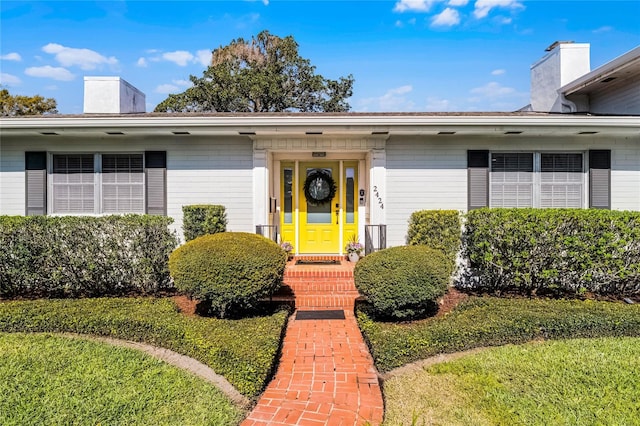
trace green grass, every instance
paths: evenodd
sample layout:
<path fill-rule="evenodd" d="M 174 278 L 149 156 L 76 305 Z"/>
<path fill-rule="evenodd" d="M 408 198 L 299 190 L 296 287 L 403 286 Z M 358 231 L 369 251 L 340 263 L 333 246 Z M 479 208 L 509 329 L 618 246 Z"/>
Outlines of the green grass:
<path fill-rule="evenodd" d="M 386 425 L 556 425 L 636 425 L 640 416 L 640 338 L 601 338 L 527 343 L 520 346 L 511 345 L 490 349 L 452 361 L 410 372 L 386 381 L 384 386 L 386 401 Z"/>
<path fill-rule="evenodd" d="M 570 300 L 526 299 L 511 299 L 491 297 L 471 297 L 445 316 L 409 323 L 389 323 L 372 320 L 361 308 L 358 313 L 359 324 L 369 345 L 377 367 L 381 371 L 387 371 L 400 366 L 441 353 L 450 353 L 478 347 L 522 343 L 537 339 L 555 339 L 579 337 L 640 336 L 640 304 L 628 305 L 622 303 Z"/>
<path fill-rule="evenodd" d="M 121 425 L 144 424 L 183 425 L 235 425 L 242 419 L 244 413 L 233 405 L 215 386 L 135 350 L 111 346 L 103 343 L 46 334 L 0 333 L 0 425 L 20 425 L 35 424 L 60 425 L 117 424 Z"/>
<path fill-rule="evenodd" d="M 72 332 L 108 336 L 161 346 L 192 357 L 208 365 L 217 373 L 222 375 L 244 395 L 254 397 L 264 388 L 275 364 L 281 338 L 288 315 L 286 311 L 280 311 L 271 315 L 235 320 L 224 320 L 183 315 L 178 312 L 172 300 L 165 298 L 100 298 L 96 299 L 16 301 L 0 302 L 0 332 Z"/>

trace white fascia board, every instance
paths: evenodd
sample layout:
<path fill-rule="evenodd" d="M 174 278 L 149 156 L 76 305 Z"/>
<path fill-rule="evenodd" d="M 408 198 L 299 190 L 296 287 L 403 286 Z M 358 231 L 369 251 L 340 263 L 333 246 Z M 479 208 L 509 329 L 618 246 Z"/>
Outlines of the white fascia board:
<path fill-rule="evenodd" d="M 218 116 L 182 117 L 178 116 L 148 117 L 72 117 L 0 118 L 0 134 L 15 135 L 26 132 L 58 131 L 67 134 L 104 132 L 120 130 L 132 134 L 171 134 L 171 131 L 191 131 L 199 134 L 222 135 L 235 135 L 254 132 L 258 135 L 278 135 L 314 132 L 368 135 L 378 132 L 388 132 L 392 134 L 434 134 L 445 129 L 467 134 L 483 134 L 490 135 L 503 132 L 507 129 L 544 132 L 551 131 L 564 133 L 587 128 L 615 132 L 640 131 L 640 116 L 575 116 L 571 115 L 511 116 L 510 115 L 480 115 L 435 116 L 427 115 L 348 115 L 288 116 L 222 117 Z"/>
<path fill-rule="evenodd" d="M 606 78 L 612 74 L 621 70 L 627 67 L 640 59 L 640 46 L 639 46 L 605 64 L 564 86 L 559 89 L 559 92 L 567 96 L 580 90 L 590 85 Z"/>

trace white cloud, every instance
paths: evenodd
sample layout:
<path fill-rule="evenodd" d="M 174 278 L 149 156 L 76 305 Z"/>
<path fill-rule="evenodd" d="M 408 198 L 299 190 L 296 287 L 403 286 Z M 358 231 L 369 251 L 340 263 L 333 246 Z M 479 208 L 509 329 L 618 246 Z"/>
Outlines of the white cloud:
<path fill-rule="evenodd" d="M 504 75 L 506 72 L 506 70 L 502 69 L 496 69 L 491 72 L 491 75 L 497 76 L 500 75 Z"/>
<path fill-rule="evenodd" d="M 188 80 L 173 80 L 172 82 L 176 85 L 186 87 L 190 87 L 192 86 L 192 82 Z"/>
<path fill-rule="evenodd" d="M 268 6 L 269 4 L 269 0 L 264 0 L 262 1 L 265 6 Z"/>
<path fill-rule="evenodd" d="M 180 92 L 180 88 L 178 86 L 171 84 L 164 84 L 157 86 L 154 92 L 162 94 L 169 94 L 176 93 Z"/>
<path fill-rule="evenodd" d="M 44 78 L 50 78 L 55 80 L 64 81 L 72 81 L 76 76 L 66 69 L 62 67 L 54 67 L 47 65 L 46 66 L 36 67 L 30 67 L 25 70 L 25 74 L 33 77 Z"/>
<path fill-rule="evenodd" d="M 196 51 L 195 55 L 188 51 L 182 50 L 167 52 L 162 52 L 156 49 L 147 50 L 146 52 L 153 56 L 141 57 L 139 58 L 136 64 L 139 67 L 147 67 L 150 62 L 168 61 L 180 66 L 186 66 L 190 63 L 198 63 L 204 66 L 210 66 L 212 54 L 211 50 L 205 49 Z"/>
<path fill-rule="evenodd" d="M 21 56 L 18 53 L 12 52 L 5 55 L 1 55 L 0 58 L 2 60 L 16 61 L 20 61 L 22 60 Z"/>
<path fill-rule="evenodd" d="M 446 111 L 451 111 L 453 108 L 451 101 L 447 99 L 443 99 L 436 97 L 427 97 L 427 101 L 425 109 L 427 111 L 439 112 Z"/>
<path fill-rule="evenodd" d="M 452 26 L 456 25 L 460 23 L 460 16 L 458 11 L 451 8 L 447 8 L 439 14 L 433 17 L 431 23 L 432 26 Z"/>
<path fill-rule="evenodd" d="M 491 82 L 481 86 L 470 90 L 471 96 L 466 100 L 468 104 L 465 110 L 474 111 L 480 110 L 485 111 L 513 111 L 525 105 L 529 100 L 529 93 L 525 92 L 520 92 L 513 88 L 504 86 L 496 82 Z"/>
<path fill-rule="evenodd" d="M 93 70 L 103 65 L 107 65 L 114 66 L 118 64 L 118 60 L 114 57 L 106 57 L 92 50 L 83 48 L 75 48 L 67 47 L 54 43 L 50 43 L 41 48 L 44 52 L 55 55 L 55 58 L 63 67 L 78 66 L 83 70 Z"/>
<path fill-rule="evenodd" d="M 176 51 L 172 52 L 167 52 L 162 54 L 163 59 L 174 63 L 180 66 L 185 66 L 194 59 L 194 55 L 187 51 Z"/>
<path fill-rule="evenodd" d="M 0 73 L 0 84 L 3 85 L 13 86 L 20 85 L 22 81 L 18 77 L 11 74 L 5 73 Z"/>
<path fill-rule="evenodd" d="M 406 11 L 427 12 L 435 1 L 436 0 L 399 0 L 395 5 L 393 11 L 402 13 Z"/>
<path fill-rule="evenodd" d="M 417 21 L 416 18 L 411 18 L 406 21 L 406 23 L 401 20 L 397 20 L 395 23 L 395 26 L 399 28 L 404 28 L 406 24 L 413 26 L 415 25 Z"/>
<path fill-rule="evenodd" d="M 471 89 L 470 93 L 486 98 L 490 99 L 494 99 L 517 95 L 517 92 L 514 88 L 503 86 L 499 83 L 495 82 L 490 82 L 483 86 Z M 479 98 L 475 97 L 471 99 L 475 102 Z"/>
<path fill-rule="evenodd" d="M 207 66 L 211 64 L 212 52 L 211 50 L 205 49 L 203 50 L 198 50 L 196 53 L 194 61 L 195 62 L 199 63 L 204 66 Z"/>
<path fill-rule="evenodd" d="M 515 9 L 516 8 L 522 8 L 524 7 L 521 3 L 516 0 L 477 0 L 475 4 L 474 16 L 479 19 L 485 18 L 489 13 L 493 9 L 498 7 Z"/>
<path fill-rule="evenodd" d="M 592 33 L 597 34 L 613 31 L 615 29 L 611 26 L 603 26 L 601 27 L 596 29 L 592 31 Z"/>
<path fill-rule="evenodd" d="M 460 7 L 465 6 L 467 5 L 469 0 L 449 0 L 448 5 L 456 7 Z"/>
<path fill-rule="evenodd" d="M 168 94 L 183 92 L 183 88 L 191 87 L 192 85 L 191 81 L 187 80 L 172 80 L 172 84 L 162 84 L 156 87 L 154 92 L 162 94 Z"/>
<path fill-rule="evenodd" d="M 410 85 L 406 85 L 388 90 L 383 96 L 362 99 L 359 103 L 362 110 L 366 111 L 370 110 L 387 112 L 402 111 L 408 111 L 413 109 L 414 103 L 406 98 L 405 95 L 413 91 L 413 87 Z"/>

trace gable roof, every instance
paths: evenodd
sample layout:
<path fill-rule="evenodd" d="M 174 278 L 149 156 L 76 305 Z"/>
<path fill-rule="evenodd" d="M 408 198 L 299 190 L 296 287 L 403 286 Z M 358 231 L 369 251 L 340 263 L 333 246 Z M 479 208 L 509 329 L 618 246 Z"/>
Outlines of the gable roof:
<path fill-rule="evenodd" d="M 566 96 L 573 95 L 584 95 L 607 91 L 614 85 L 625 85 L 640 82 L 640 45 L 630 51 L 618 57 L 596 69 L 560 88 L 560 92 Z"/>

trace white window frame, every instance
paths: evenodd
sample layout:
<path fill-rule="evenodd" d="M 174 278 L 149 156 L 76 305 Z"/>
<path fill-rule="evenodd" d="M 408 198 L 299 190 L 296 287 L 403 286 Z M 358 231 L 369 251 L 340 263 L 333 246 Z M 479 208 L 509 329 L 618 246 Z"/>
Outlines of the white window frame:
<path fill-rule="evenodd" d="M 146 176 L 144 172 L 145 168 L 145 156 L 144 152 L 137 151 L 125 152 L 121 151 L 107 152 L 69 152 L 66 151 L 62 152 L 47 152 L 47 214 L 55 216 L 101 216 L 123 214 L 142 214 L 146 213 Z M 143 162 L 142 182 L 143 192 L 143 211 L 139 212 L 105 213 L 103 208 L 102 179 L 102 155 L 117 155 L 119 154 L 134 155 L 141 155 Z M 93 183 L 94 187 L 94 209 L 92 213 L 84 213 L 54 212 L 53 158 L 58 155 L 92 155 L 94 160 L 94 179 Z"/>
<path fill-rule="evenodd" d="M 131 152 L 124 153 L 122 152 L 108 152 L 99 154 L 100 160 L 100 210 L 101 214 L 125 214 L 129 213 L 144 214 L 145 212 L 146 201 L 145 196 L 145 181 L 144 162 L 145 158 L 143 153 Z M 138 182 L 133 183 L 129 182 L 128 185 L 140 186 L 142 195 L 141 204 L 142 202 L 142 207 L 140 211 L 117 212 L 105 212 L 105 185 L 112 185 L 116 186 L 122 183 L 112 182 L 105 183 L 104 178 L 105 175 L 104 170 L 104 164 L 103 157 L 109 155 L 117 156 L 120 155 L 125 155 L 129 156 L 136 155 L 141 157 L 142 163 L 142 168 L 140 173 L 142 180 L 139 184 Z"/>
<path fill-rule="evenodd" d="M 533 189 L 533 199 L 531 208 L 540 208 L 541 204 L 541 193 L 542 185 L 541 178 L 542 174 L 541 167 L 541 158 L 543 154 L 580 154 L 582 157 L 582 176 L 580 185 L 582 186 L 582 199 L 581 208 L 588 208 L 588 166 L 587 161 L 588 153 L 584 151 L 552 151 L 548 150 L 530 151 L 506 150 L 496 150 L 489 153 L 489 206 L 494 208 L 493 201 L 493 187 L 492 189 L 493 179 L 492 162 L 494 154 L 533 154 L 533 177 L 532 181 Z"/>

